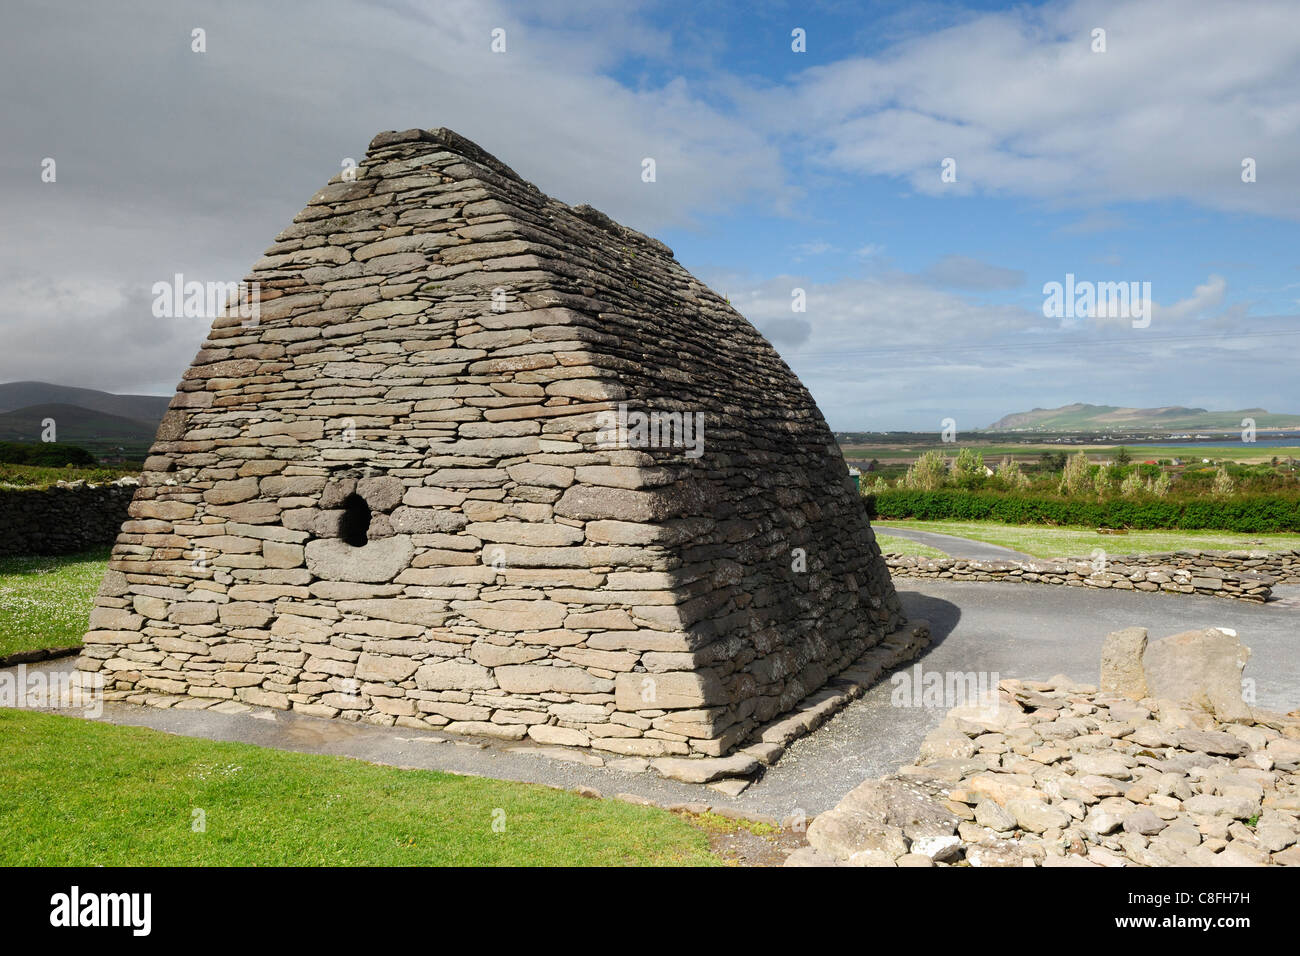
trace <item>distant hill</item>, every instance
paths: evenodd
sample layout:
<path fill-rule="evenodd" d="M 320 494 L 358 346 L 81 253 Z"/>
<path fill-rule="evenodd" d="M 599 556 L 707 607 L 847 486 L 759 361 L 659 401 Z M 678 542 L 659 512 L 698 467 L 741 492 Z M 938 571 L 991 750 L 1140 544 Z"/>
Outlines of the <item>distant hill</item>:
<path fill-rule="evenodd" d="M 83 447 L 99 457 L 121 456 L 130 459 L 141 459 L 146 455 L 170 400 L 167 396 L 119 395 L 101 391 L 39 382 L 0 383 L 0 441 L 34 443 L 41 442 L 44 420 L 55 420 L 57 442 Z"/>
<path fill-rule="evenodd" d="M 1109 431 L 1140 432 L 1238 430 L 1244 418 L 1253 418 L 1258 429 L 1300 427 L 1300 415 L 1273 414 L 1262 408 L 1222 411 L 1176 406 L 1137 408 L 1076 403 L 1053 409 L 1036 408 L 1031 411 L 1007 415 L 988 427 L 985 431 Z"/>
<path fill-rule="evenodd" d="M 170 397 L 142 395 L 119 395 L 102 391 L 41 382 L 27 381 L 0 384 L 0 413 L 9 412 L 36 405 L 57 404 L 77 406 L 85 409 L 146 423 L 152 423 L 155 430 L 170 402 Z"/>
<path fill-rule="evenodd" d="M 156 425 L 118 416 L 95 412 L 78 406 L 62 404 L 31 405 L 11 412 L 0 413 L 0 441 L 41 442 L 44 420 L 53 419 L 56 427 L 56 438 L 59 443 L 77 445 L 97 455 L 122 447 L 127 453 L 127 457 L 137 456 L 151 444 L 156 431 Z"/>

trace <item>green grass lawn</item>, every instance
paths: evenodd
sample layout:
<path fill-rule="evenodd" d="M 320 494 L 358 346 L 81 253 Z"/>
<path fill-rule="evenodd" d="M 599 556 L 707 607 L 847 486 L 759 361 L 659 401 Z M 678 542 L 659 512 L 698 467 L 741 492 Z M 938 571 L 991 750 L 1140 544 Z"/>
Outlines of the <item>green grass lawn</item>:
<path fill-rule="evenodd" d="M 0 658 L 19 651 L 80 645 L 87 628 L 92 604 L 105 571 L 111 549 L 107 547 L 76 555 L 49 557 L 0 557 Z"/>
<path fill-rule="evenodd" d="M 876 540 L 882 552 L 887 554 L 891 553 L 930 558 L 941 558 L 946 556 L 944 552 L 905 538 L 879 533 L 880 525 L 873 522 L 873 529 L 876 529 Z"/>
<path fill-rule="evenodd" d="M 1250 534 L 1205 530 L 1132 531 L 1124 535 L 1103 535 L 1090 528 L 1078 527 L 1015 526 L 988 522 L 910 521 L 873 522 L 873 528 L 887 533 L 890 527 L 930 531 L 962 537 L 1007 547 L 1041 558 L 1089 556 L 1094 549 L 1100 548 L 1111 554 L 1162 552 L 1191 548 L 1206 550 L 1280 550 L 1300 548 L 1300 534 Z"/>
<path fill-rule="evenodd" d="M 304 754 L 175 736 L 143 728 L 110 725 L 43 713 L 0 709 L 0 865 L 88 866 L 149 865 L 719 865 L 706 833 L 670 812 L 613 800 L 588 799 L 545 787 L 421 770 L 402 770 L 339 757 Z"/>

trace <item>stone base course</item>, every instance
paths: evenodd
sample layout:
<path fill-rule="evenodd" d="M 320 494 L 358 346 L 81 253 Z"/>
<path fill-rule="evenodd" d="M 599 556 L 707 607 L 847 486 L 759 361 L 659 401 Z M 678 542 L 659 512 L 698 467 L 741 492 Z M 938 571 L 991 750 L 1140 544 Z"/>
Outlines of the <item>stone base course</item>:
<path fill-rule="evenodd" d="M 929 623 L 918 619 L 897 630 L 829 681 L 824 688 L 800 701 L 791 711 L 753 730 L 728 757 L 659 757 L 602 750 L 582 735 L 568 733 L 562 727 L 512 726 L 485 721 L 448 721 L 439 728 L 455 735 L 444 739 L 484 738 L 497 745 L 519 742 L 512 750 L 525 750 L 555 759 L 636 772 L 652 770 L 664 778 L 691 783 L 709 783 L 734 796 L 754 781 L 763 768 L 776 764 L 791 743 L 815 730 L 893 669 L 914 659 L 930 644 Z M 104 699 L 154 707 L 202 710 L 234 714 L 252 712 L 259 706 L 244 698 L 108 689 L 102 692 Z M 427 730 L 428 726 L 419 720 L 393 720 L 392 725 Z M 294 707 L 293 711 L 311 716 L 332 717 L 332 713 L 315 713 L 307 707 Z M 602 708 L 592 707 L 590 717 L 606 711 Z"/>

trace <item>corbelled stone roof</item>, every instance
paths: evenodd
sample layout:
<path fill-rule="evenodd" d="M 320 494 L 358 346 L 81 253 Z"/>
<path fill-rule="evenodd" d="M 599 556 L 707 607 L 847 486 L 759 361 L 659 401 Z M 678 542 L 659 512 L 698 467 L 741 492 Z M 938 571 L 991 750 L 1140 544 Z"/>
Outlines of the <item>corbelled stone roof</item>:
<path fill-rule="evenodd" d="M 320 190 L 252 270 L 261 313 L 218 318 L 165 416 L 94 613 L 81 666 L 105 672 L 114 695 L 166 703 L 182 695 L 228 709 L 251 706 L 565 744 L 630 755 L 723 754 L 805 698 L 903 622 L 899 605 L 838 447 L 809 393 L 756 328 L 679 265 L 666 246 L 584 206 L 571 208 L 548 197 L 475 145 L 441 128 L 379 134 L 351 180 L 340 178 Z"/>

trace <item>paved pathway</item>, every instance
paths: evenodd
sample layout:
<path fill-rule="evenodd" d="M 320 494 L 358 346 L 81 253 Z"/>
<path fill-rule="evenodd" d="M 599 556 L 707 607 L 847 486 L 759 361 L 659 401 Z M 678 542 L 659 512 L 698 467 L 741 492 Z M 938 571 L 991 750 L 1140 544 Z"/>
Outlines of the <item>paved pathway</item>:
<path fill-rule="evenodd" d="M 956 536 L 895 526 L 872 525 L 882 534 L 903 538 L 935 548 L 954 558 L 993 560 L 1033 560 L 1030 555 L 997 545 Z"/>
<path fill-rule="evenodd" d="M 1094 683 L 1098 680 L 1101 645 L 1107 633 L 1129 626 L 1146 626 L 1151 640 L 1183 631 L 1213 626 L 1233 628 L 1253 653 L 1244 675 L 1255 680 L 1258 706 L 1286 712 L 1300 706 L 1300 606 L 1259 605 L 1200 595 L 1166 595 L 1092 588 L 900 578 L 894 581 L 909 615 L 930 619 L 934 641 L 919 662 L 923 671 L 994 672 L 999 676 L 1041 680 L 1062 672 L 1076 681 Z M 923 736 L 942 721 L 947 708 L 892 707 L 892 682 L 878 684 L 813 734 L 794 743 L 774 768 L 734 801 L 735 805 L 777 815 L 799 805 L 810 813 L 827 810 L 863 779 L 884 774 L 914 759 Z"/>
<path fill-rule="evenodd" d="M 666 781 L 650 773 L 631 774 L 554 760 L 534 753 L 518 753 L 502 747 L 440 741 L 437 734 L 262 711 L 260 716 L 156 709 L 119 703 L 106 705 L 102 719 L 115 723 L 147 726 L 187 736 L 239 741 L 291 750 L 345 755 L 379 763 L 438 769 L 567 787 L 591 786 L 610 796 L 625 791 L 663 803 L 702 800 L 780 817 L 799 807 L 809 814 L 825 811 L 865 778 L 882 774 L 913 760 L 923 735 L 940 722 L 947 708 L 892 707 L 893 684 L 886 679 L 812 735 L 794 743 L 780 762 L 738 798 L 728 798 L 708 788 Z M 1286 711 L 1300 705 L 1300 602 L 1257 605 L 1218 598 L 1019 584 L 900 579 L 896 583 L 909 616 L 931 620 L 934 642 L 920 662 L 922 670 L 996 673 L 999 677 L 1046 678 L 1061 672 L 1080 682 L 1096 682 L 1101 643 L 1108 632 L 1131 625 L 1147 626 L 1153 639 L 1189 629 L 1211 626 L 1233 627 L 1254 653 L 1245 675 L 1256 680 L 1259 706 Z M 70 670 L 74 657 L 29 666 L 29 670 Z"/>

